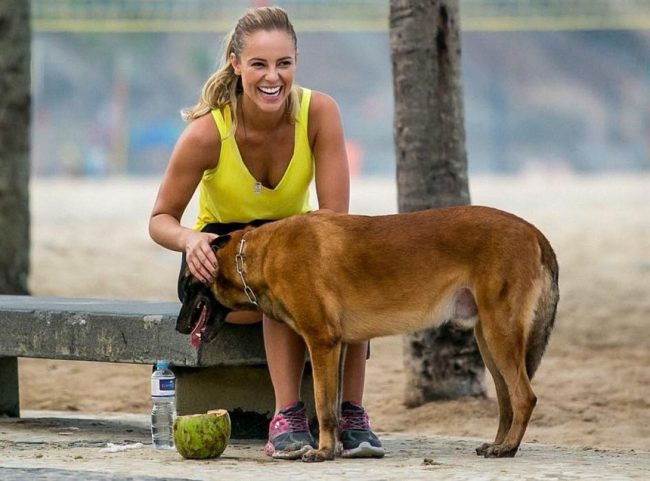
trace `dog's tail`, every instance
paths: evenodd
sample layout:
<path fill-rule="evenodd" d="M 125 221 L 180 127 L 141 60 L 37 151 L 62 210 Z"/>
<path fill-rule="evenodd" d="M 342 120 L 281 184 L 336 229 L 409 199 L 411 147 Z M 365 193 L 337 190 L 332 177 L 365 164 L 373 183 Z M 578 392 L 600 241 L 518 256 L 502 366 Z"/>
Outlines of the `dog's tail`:
<path fill-rule="evenodd" d="M 555 254 L 547 239 L 540 232 L 539 237 L 539 243 L 541 251 L 541 261 L 543 272 L 543 284 L 534 315 L 532 326 L 528 337 L 526 353 L 526 368 L 529 379 L 532 379 L 540 363 L 548 342 L 555 320 L 559 295 L 559 268 Z"/>

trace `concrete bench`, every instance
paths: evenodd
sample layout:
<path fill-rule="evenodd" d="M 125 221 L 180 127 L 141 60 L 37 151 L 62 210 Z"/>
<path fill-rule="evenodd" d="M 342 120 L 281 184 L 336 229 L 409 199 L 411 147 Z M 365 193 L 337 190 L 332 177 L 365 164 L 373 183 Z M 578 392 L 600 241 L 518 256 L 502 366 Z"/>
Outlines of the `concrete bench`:
<path fill-rule="evenodd" d="M 189 345 L 188 337 L 175 331 L 176 318 L 181 305 L 176 302 L 159 302 L 83 299 L 73 299 L 0 295 L 0 415 L 20 417 L 18 370 L 18 358 L 38 358 L 144 364 L 153 365 L 157 359 L 169 360 L 177 379 L 177 408 L 179 415 L 205 412 L 210 409 L 223 408 L 230 410 L 234 438 L 263 438 L 267 435 L 268 423 L 274 409 L 273 391 L 266 366 L 261 325 L 226 325 L 214 342 L 196 349 Z M 312 406 L 313 394 L 311 373 L 307 367 L 303 381 L 303 398 Z M 149 386 L 149 377 L 141 380 Z"/>

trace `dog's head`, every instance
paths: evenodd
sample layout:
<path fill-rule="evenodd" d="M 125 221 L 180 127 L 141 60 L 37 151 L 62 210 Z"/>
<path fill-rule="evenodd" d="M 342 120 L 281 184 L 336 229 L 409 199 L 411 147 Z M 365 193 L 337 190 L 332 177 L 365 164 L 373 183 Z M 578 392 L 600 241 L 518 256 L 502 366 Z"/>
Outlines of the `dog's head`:
<path fill-rule="evenodd" d="M 210 286 L 205 284 L 194 277 L 186 267 L 182 283 L 182 289 L 183 295 L 182 306 L 177 319 L 176 330 L 181 333 L 190 335 L 190 342 L 193 346 L 198 348 L 202 342 L 209 343 L 214 339 L 225 322 L 225 317 L 231 310 L 223 305 L 216 299 Z M 230 236 L 220 236 L 212 242 L 213 249 L 220 249 L 228 240 Z"/>

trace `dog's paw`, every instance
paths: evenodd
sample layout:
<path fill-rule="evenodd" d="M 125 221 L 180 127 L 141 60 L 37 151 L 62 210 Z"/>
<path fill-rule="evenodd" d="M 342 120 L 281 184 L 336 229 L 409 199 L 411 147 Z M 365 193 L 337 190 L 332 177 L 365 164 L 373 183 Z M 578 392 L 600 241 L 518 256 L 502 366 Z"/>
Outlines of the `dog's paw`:
<path fill-rule="evenodd" d="M 302 462 L 321 462 L 334 459 L 334 451 L 327 449 L 311 449 L 305 453 L 302 457 Z"/>
<path fill-rule="evenodd" d="M 493 458 L 514 457 L 518 449 L 518 446 L 514 446 L 503 444 L 488 444 L 487 448 L 483 454 L 487 458 Z M 476 451 L 482 448 L 483 446 Z"/>
<path fill-rule="evenodd" d="M 482 445 L 477 448 L 476 449 L 476 454 L 479 456 L 485 456 L 488 450 L 494 444 L 490 443 L 483 443 Z"/>

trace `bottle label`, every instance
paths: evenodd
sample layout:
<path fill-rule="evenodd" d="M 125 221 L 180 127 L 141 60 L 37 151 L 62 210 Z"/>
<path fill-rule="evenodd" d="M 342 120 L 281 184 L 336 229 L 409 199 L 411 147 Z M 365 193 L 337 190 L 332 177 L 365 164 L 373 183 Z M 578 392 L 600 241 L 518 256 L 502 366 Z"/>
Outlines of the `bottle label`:
<path fill-rule="evenodd" d="M 152 396 L 171 396 L 175 395 L 175 378 L 158 378 L 152 379 L 151 388 Z"/>

